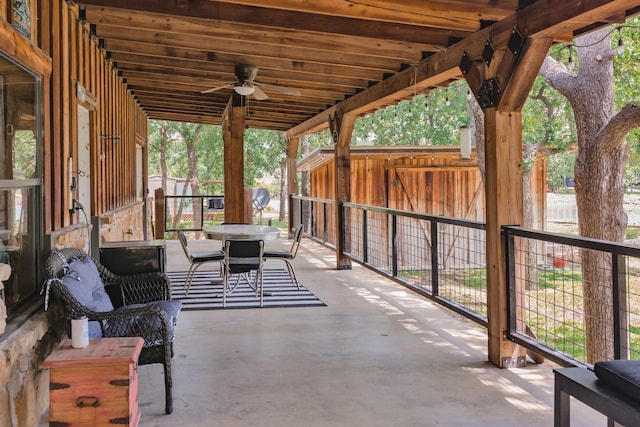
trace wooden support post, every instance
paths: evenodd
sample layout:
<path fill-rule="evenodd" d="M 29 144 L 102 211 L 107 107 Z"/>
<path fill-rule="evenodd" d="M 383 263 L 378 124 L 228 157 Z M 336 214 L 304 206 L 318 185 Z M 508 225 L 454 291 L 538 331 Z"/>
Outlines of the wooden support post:
<path fill-rule="evenodd" d="M 231 223 L 246 223 L 244 180 L 244 161 L 243 148 L 245 117 L 246 108 L 245 103 L 245 98 L 234 92 L 233 92 L 223 116 L 224 164 L 224 221 Z"/>
<path fill-rule="evenodd" d="M 155 190 L 154 194 L 155 204 L 154 202 L 155 225 L 154 235 L 156 239 L 164 239 L 165 229 L 165 207 L 164 188 L 159 188 Z"/>
<path fill-rule="evenodd" d="M 244 202 L 243 207 L 243 220 L 239 222 L 246 224 L 253 224 L 253 189 L 247 186 L 244 190 L 244 194 L 243 198 Z"/>
<path fill-rule="evenodd" d="M 486 227 L 487 291 L 488 343 L 489 361 L 498 367 L 522 366 L 526 363 L 524 350 L 505 338 L 508 314 L 507 294 L 506 258 L 501 236 L 501 225 L 522 225 L 523 213 L 522 131 L 520 112 L 499 112 L 494 108 L 485 109 L 485 164 L 486 170 L 485 185 L 487 222 Z"/>
<path fill-rule="evenodd" d="M 299 137 L 287 138 L 287 192 L 289 195 L 294 194 L 298 194 L 297 167 L 297 155 L 299 143 Z M 292 206 L 288 206 L 288 237 L 293 239 L 293 229 L 297 224 L 293 224 L 293 219 L 292 212 L 293 214 Z"/>
<path fill-rule="evenodd" d="M 351 260 L 344 255 L 345 249 L 350 248 L 350 218 L 347 210 L 344 216 L 340 213 L 341 206 L 339 204 L 340 201 L 351 201 L 350 143 L 356 117 L 354 114 L 343 115 L 339 112 L 330 118 L 330 126 L 332 133 L 335 146 L 335 184 L 336 210 L 337 226 L 336 253 L 337 269 L 341 270 L 346 269 L 351 269 Z M 342 234 L 343 238 L 339 238 Z"/>
<path fill-rule="evenodd" d="M 526 364 L 526 350 L 507 339 L 509 311 L 505 249 L 502 242 L 501 229 L 502 225 L 523 225 L 523 183 L 521 110 L 552 40 L 547 38 L 528 39 L 523 37 L 517 28 L 513 28 L 509 40 L 505 40 L 499 45 L 492 46 L 496 49 L 488 54 L 484 47 L 476 52 L 465 52 L 460 65 L 466 80 L 483 110 L 485 119 L 485 186 L 486 210 L 487 313 L 488 323 L 488 351 L 489 361 L 499 367 L 522 366 Z M 515 329 L 524 331 L 524 322 L 520 316 L 516 316 L 519 322 Z M 516 283 L 515 287 L 523 287 L 523 283 Z"/>

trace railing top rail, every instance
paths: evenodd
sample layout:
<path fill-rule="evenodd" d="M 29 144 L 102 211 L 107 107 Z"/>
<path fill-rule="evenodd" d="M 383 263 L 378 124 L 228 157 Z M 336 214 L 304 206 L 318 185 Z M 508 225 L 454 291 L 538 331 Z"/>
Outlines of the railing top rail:
<path fill-rule="evenodd" d="M 198 195 L 164 195 L 165 199 L 172 198 L 204 198 L 221 197 L 225 197 L 222 195 L 206 195 L 200 194 Z"/>
<path fill-rule="evenodd" d="M 609 252 L 620 255 L 625 255 L 635 257 L 640 257 L 640 247 L 622 243 L 584 237 L 576 236 L 572 236 L 555 233 L 525 229 L 519 226 L 503 226 L 502 231 L 508 236 L 513 236 L 522 237 L 540 240 L 583 248 L 597 250 L 605 252 Z"/>
<path fill-rule="evenodd" d="M 423 214 L 402 210 L 386 208 L 360 204 L 341 201 L 340 204 L 345 207 L 350 207 L 370 211 L 390 214 L 400 216 L 436 222 L 446 224 L 460 226 L 477 229 L 484 230 L 486 229 L 486 224 L 481 222 L 475 221 L 458 219 L 454 218 L 435 215 Z"/>
<path fill-rule="evenodd" d="M 294 199 L 305 201 L 317 202 L 331 204 L 335 204 L 335 200 L 333 199 L 329 199 L 312 197 L 299 195 L 293 195 L 292 193 L 291 197 Z"/>

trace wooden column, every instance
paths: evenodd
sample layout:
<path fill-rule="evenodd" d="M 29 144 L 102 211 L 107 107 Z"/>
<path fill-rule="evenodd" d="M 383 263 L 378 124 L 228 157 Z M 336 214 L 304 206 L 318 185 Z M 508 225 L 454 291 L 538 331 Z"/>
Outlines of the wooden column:
<path fill-rule="evenodd" d="M 526 363 L 524 350 L 510 341 L 504 339 L 504 333 L 507 329 L 507 292 L 505 254 L 501 236 L 501 225 L 522 225 L 523 213 L 522 131 L 520 112 L 498 112 L 495 108 L 485 109 L 485 160 L 486 174 L 485 178 L 486 214 L 487 307 L 489 323 L 488 332 L 488 346 L 489 360 L 498 367 L 521 366 Z"/>
<path fill-rule="evenodd" d="M 156 188 L 154 194 L 154 208 L 155 222 L 154 233 L 155 239 L 164 239 L 165 229 L 165 196 L 163 188 Z"/>
<path fill-rule="evenodd" d="M 486 222 L 488 350 L 489 361 L 499 367 L 523 366 L 527 363 L 525 349 L 506 339 L 509 318 L 506 260 L 500 229 L 504 225 L 521 225 L 523 221 L 523 183 L 521 110 L 551 44 L 551 40 L 546 38 L 526 39 L 514 28 L 508 41 L 503 46 L 492 46 L 495 50 L 488 53 L 485 45 L 476 52 L 465 52 L 460 64 L 466 80 L 484 112 L 485 128 L 485 176 Z M 523 283 L 516 283 L 515 287 L 524 287 Z M 524 323 L 516 326 L 524 331 Z"/>
<path fill-rule="evenodd" d="M 224 221 L 231 223 L 245 223 L 244 161 L 243 146 L 246 108 L 243 97 L 234 92 L 227 106 L 223 115 L 224 119 L 223 124 L 224 158 Z"/>
<path fill-rule="evenodd" d="M 299 137 L 288 138 L 287 143 L 287 191 L 289 195 L 294 194 L 298 194 L 297 167 L 297 155 L 299 143 Z M 297 224 L 293 224 L 292 206 L 288 206 L 288 238 L 293 238 L 292 231 Z"/>
<path fill-rule="evenodd" d="M 338 232 L 336 242 L 336 253 L 337 269 L 341 270 L 348 269 L 352 269 L 351 260 L 344 256 L 344 251 L 350 247 L 350 226 L 349 209 L 345 210 L 344 216 L 340 213 L 341 208 L 338 202 L 351 200 L 351 182 L 350 159 L 350 143 L 356 117 L 354 114 L 349 114 L 343 115 L 339 110 L 334 116 L 330 116 L 329 121 L 335 147 L 335 187 L 337 228 Z"/>

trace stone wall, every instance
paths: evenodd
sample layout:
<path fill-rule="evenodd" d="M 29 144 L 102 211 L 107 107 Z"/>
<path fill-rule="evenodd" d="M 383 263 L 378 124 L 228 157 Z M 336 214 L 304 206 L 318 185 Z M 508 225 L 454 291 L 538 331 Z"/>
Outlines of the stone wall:
<path fill-rule="evenodd" d="M 75 225 L 51 233 L 51 250 L 57 250 L 70 247 L 84 250 L 85 252 L 89 253 L 89 246 L 91 230 L 92 228 L 91 224 L 82 223 Z"/>
<path fill-rule="evenodd" d="M 143 224 L 145 218 L 143 214 L 144 210 L 144 202 L 135 202 L 119 209 L 99 215 L 99 226 L 100 244 L 108 242 L 145 240 Z"/>
<path fill-rule="evenodd" d="M 40 370 L 39 366 L 60 340 L 63 330 L 49 327 L 53 323 L 49 320 L 56 314 L 42 312 L 32 318 L 25 324 L 8 337 L 4 338 L 0 343 L 0 426 L 18 426 L 31 427 L 37 425 L 43 413 L 48 409 L 49 399 L 49 375 L 48 370 Z"/>

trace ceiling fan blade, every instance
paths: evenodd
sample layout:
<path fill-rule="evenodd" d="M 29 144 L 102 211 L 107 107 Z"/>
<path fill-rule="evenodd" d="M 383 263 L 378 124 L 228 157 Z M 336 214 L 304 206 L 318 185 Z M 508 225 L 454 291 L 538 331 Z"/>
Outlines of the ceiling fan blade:
<path fill-rule="evenodd" d="M 285 94 L 296 96 L 300 96 L 301 94 L 298 90 L 282 86 L 273 85 L 262 83 L 254 82 L 254 85 L 259 86 L 265 89 Z"/>
<path fill-rule="evenodd" d="M 200 93 L 204 94 L 211 93 L 216 91 L 228 88 L 233 88 L 234 84 L 233 83 L 230 83 L 220 86 L 208 89 L 205 90 Z"/>
<path fill-rule="evenodd" d="M 255 83 L 254 86 L 254 90 L 253 95 L 256 100 L 265 100 L 269 98 L 267 94 L 262 91 L 262 90 L 255 86 Z"/>

